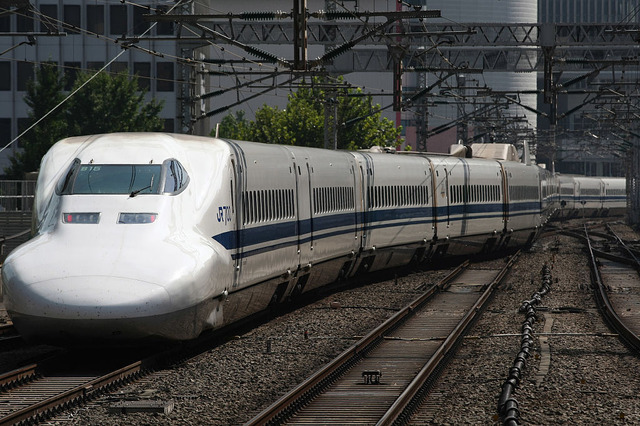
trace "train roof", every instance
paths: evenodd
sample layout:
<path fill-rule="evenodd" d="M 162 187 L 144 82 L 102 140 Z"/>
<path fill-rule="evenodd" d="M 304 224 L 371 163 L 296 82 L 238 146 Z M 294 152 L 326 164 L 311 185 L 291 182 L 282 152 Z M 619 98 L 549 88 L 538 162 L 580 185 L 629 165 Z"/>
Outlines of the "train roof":
<path fill-rule="evenodd" d="M 474 158 L 494 159 L 499 160 L 520 162 L 520 158 L 514 145 L 510 144 L 489 144 L 473 143 L 471 147 Z"/>
<path fill-rule="evenodd" d="M 182 152 L 195 146 L 201 146 L 206 142 L 212 146 L 215 146 L 216 139 L 186 135 L 146 132 L 125 132 L 119 133 L 79 136 L 67 138 L 57 143 L 57 150 L 73 153 L 73 158 L 78 158 L 84 163 L 94 162 L 99 164 L 120 163 L 124 157 L 131 163 L 153 163 L 160 164 L 168 158 L 175 158 L 180 157 Z"/>

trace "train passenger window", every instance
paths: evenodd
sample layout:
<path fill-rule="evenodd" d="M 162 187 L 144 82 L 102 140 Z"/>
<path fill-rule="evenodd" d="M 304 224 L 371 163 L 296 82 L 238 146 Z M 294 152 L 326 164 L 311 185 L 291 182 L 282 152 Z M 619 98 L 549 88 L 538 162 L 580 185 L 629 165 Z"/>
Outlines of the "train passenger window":
<path fill-rule="evenodd" d="M 278 218 L 277 215 L 276 199 L 275 190 L 271 190 L 269 191 L 270 207 L 270 220 L 275 220 Z"/>
<path fill-rule="evenodd" d="M 256 191 L 252 191 L 251 194 L 251 222 L 254 223 L 258 221 L 258 196 Z"/>
<path fill-rule="evenodd" d="M 314 188 L 313 193 L 313 199 L 314 213 L 317 213 L 318 211 L 318 195 L 317 188 Z"/>
<path fill-rule="evenodd" d="M 278 189 L 279 190 L 275 190 L 275 195 L 276 199 L 275 204 L 276 211 L 275 214 L 278 219 L 280 219 L 284 216 L 282 211 L 283 207 L 282 190 Z"/>
<path fill-rule="evenodd" d="M 290 211 L 290 217 L 294 217 L 296 214 L 295 202 L 294 198 L 294 194 L 293 190 L 289 190 L 289 203 L 288 203 Z"/>
<path fill-rule="evenodd" d="M 245 225 L 248 221 L 248 195 L 245 191 L 243 194 L 242 201 L 242 212 L 244 212 L 243 217 L 243 222 Z"/>

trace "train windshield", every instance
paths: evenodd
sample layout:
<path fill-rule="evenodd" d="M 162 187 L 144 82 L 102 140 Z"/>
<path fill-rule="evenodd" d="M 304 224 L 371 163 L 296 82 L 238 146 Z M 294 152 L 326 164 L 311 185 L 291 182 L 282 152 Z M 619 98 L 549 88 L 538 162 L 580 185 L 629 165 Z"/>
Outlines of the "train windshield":
<path fill-rule="evenodd" d="M 140 194 L 158 194 L 160 190 L 162 169 L 162 165 L 117 165 L 81 164 L 76 161 L 58 187 L 58 191 L 61 195 L 76 194 L 129 194 L 133 196 Z"/>

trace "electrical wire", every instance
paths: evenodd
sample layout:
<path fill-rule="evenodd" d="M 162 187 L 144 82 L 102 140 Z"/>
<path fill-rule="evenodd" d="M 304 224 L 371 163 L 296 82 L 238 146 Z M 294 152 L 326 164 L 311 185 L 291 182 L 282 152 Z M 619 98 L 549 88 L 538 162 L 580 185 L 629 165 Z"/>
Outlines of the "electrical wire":
<path fill-rule="evenodd" d="M 101 72 L 105 70 L 114 62 L 127 51 L 123 50 L 108 62 L 99 70 L 95 74 L 91 75 L 88 79 L 77 88 L 68 95 L 60 102 L 40 118 L 36 120 L 33 124 L 26 129 L 21 132 L 17 137 L 10 141 L 10 142 L 0 149 L 0 153 L 1 153 L 22 137 L 24 135 L 50 115 L 56 110 L 70 99 L 74 95 L 81 90 Z M 142 34 L 145 34 L 150 31 L 158 23 L 154 23 Z M 171 8 L 178 7 L 178 3 Z"/>

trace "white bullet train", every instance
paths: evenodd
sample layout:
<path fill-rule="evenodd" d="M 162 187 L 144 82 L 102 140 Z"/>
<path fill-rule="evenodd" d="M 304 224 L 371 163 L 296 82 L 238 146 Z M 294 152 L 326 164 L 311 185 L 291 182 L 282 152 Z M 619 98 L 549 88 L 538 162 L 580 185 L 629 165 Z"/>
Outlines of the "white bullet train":
<path fill-rule="evenodd" d="M 626 211 L 627 203 L 626 183 L 624 179 L 615 178 L 572 176 L 558 175 L 559 195 L 559 210 L 555 213 L 556 218 L 588 217 L 597 216 L 620 215 Z"/>
<path fill-rule="evenodd" d="M 487 158 L 336 151 L 160 133 L 121 133 L 67 138 L 57 143 L 42 160 L 34 208 L 34 238 L 11 253 L 2 267 L 4 304 L 18 331 L 28 340 L 54 343 L 179 341 L 195 338 L 205 330 L 220 327 L 344 277 L 432 259 L 442 255 L 486 252 L 520 246 L 532 241 L 558 205 L 564 183 L 540 167 L 510 160 L 508 155 L 494 155 L 498 147 L 513 154 L 513 146 L 473 146 Z M 580 202 L 573 199 L 562 207 L 566 212 Z M 623 187 L 623 178 L 607 183 Z"/>

